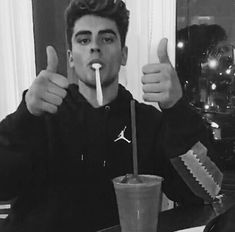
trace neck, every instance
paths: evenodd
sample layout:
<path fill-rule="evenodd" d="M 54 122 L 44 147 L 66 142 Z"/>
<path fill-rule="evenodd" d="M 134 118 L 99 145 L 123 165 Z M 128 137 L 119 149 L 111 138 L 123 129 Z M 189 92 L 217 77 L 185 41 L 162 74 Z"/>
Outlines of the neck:
<path fill-rule="evenodd" d="M 87 86 L 83 81 L 82 83 L 79 79 L 78 83 L 79 87 L 79 91 L 91 105 L 95 108 L 101 107 L 100 106 L 97 101 L 96 94 L 96 88 L 91 88 L 93 87 Z M 103 99 L 103 105 L 105 105 L 109 103 L 117 97 L 118 91 L 118 80 L 116 80 L 108 86 L 102 87 Z"/>

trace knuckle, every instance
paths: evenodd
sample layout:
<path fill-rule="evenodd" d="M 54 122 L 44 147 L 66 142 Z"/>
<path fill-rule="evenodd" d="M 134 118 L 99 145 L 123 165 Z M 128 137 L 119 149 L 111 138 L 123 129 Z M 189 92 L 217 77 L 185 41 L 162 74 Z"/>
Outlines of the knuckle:
<path fill-rule="evenodd" d="M 41 101 L 40 104 L 38 104 L 39 109 L 41 109 L 41 111 L 47 111 L 47 107 L 48 109 L 47 104 L 48 103 Z"/>
<path fill-rule="evenodd" d="M 58 106 L 62 104 L 63 101 L 62 98 L 58 98 L 57 100 L 57 104 Z"/>
<path fill-rule="evenodd" d="M 43 106 L 43 110 L 44 112 L 55 113 L 57 112 L 57 106 L 50 104 L 49 104 L 45 102 L 44 102 Z"/>
<path fill-rule="evenodd" d="M 144 74 L 147 73 L 149 65 L 148 67 L 148 65 L 144 65 L 142 68 L 142 71 Z"/>
<path fill-rule="evenodd" d="M 68 78 L 64 78 L 64 87 L 67 88 L 68 88 L 69 84 L 68 80 L 66 79 Z"/>
<path fill-rule="evenodd" d="M 45 86 L 48 86 L 49 81 L 48 80 L 47 76 L 43 75 L 39 76 L 38 76 L 33 83 L 32 87 L 33 85 L 34 87 L 39 86 L 43 86 L 41 87 Z"/>
<path fill-rule="evenodd" d="M 58 107 L 57 106 L 53 106 L 49 109 L 51 110 L 51 114 L 52 112 L 53 114 L 57 112 L 58 111 Z"/>
<path fill-rule="evenodd" d="M 146 92 L 147 90 L 146 84 L 145 86 L 144 84 L 142 90 L 143 88 L 143 92 Z"/>
<path fill-rule="evenodd" d="M 67 91 L 63 89 L 62 90 L 61 95 L 62 93 L 62 98 L 65 98 L 67 94 Z"/>
<path fill-rule="evenodd" d="M 41 70 L 38 75 L 37 78 L 39 78 L 43 76 L 45 76 L 46 71 L 45 70 Z"/>
<path fill-rule="evenodd" d="M 38 101 L 37 103 L 37 97 L 34 95 L 36 94 L 34 94 L 30 91 L 29 90 L 26 100 L 26 104 L 31 108 L 35 108 L 33 107 L 37 106 Z"/>
<path fill-rule="evenodd" d="M 146 102 L 147 98 L 146 94 L 143 94 L 143 98 Z"/>
<path fill-rule="evenodd" d="M 47 78 L 48 76 L 48 71 L 44 70 L 41 70 L 37 78 L 39 79 L 42 78 Z"/>
<path fill-rule="evenodd" d="M 144 74 L 141 78 L 141 81 L 144 85 L 145 81 L 145 76 Z"/>
<path fill-rule="evenodd" d="M 143 74 L 142 81 L 143 84 L 148 84 L 153 82 L 155 80 L 153 79 L 157 79 L 156 78 L 154 74 L 145 74 L 144 76 Z"/>
<path fill-rule="evenodd" d="M 145 94 L 144 93 L 143 98 L 145 101 L 149 101 L 150 99 L 150 98 L 149 94 Z"/>

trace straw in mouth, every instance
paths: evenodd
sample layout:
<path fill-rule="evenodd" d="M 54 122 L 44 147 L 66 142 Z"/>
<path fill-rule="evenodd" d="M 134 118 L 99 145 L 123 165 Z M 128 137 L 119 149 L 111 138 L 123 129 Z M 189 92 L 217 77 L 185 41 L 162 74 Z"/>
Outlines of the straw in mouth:
<path fill-rule="evenodd" d="M 103 105 L 103 96 L 101 84 L 100 77 L 100 69 L 102 66 L 101 64 L 97 63 L 93 63 L 92 66 L 93 69 L 95 69 L 96 83 L 96 93 L 97 101 L 100 107 L 101 106 Z"/>

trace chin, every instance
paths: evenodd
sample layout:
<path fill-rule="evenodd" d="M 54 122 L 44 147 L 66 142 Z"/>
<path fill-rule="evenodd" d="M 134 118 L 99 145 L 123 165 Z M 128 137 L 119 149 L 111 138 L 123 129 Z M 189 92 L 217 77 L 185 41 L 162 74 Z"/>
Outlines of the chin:
<path fill-rule="evenodd" d="M 86 81 L 84 82 L 83 83 L 90 88 L 95 89 L 96 89 L 96 83 L 94 82 L 95 83 Z"/>
<path fill-rule="evenodd" d="M 96 89 L 96 85 L 95 76 L 93 77 L 94 76 L 90 76 L 85 79 L 83 78 L 79 78 L 81 82 L 83 82 L 86 86 L 90 87 L 88 88 Z M 110 79 L 102 80 L 101 84 L 102 88 L 106 88 L 110 86 L 114 85 L 114 83 L 117 83 L 118 85 L 118 80 L 117 82 L 116 78 L 112 78 L 114 79 Z"/>
<path fill-rule="evenodd" d="M 96 83 L 95 76 L 87 76 L 86 78 L 82 77 L 84 78 L 78 77 L 79 81 L 80 82 L 84 84 L 82 85 L 88 86 L 90 88 L 96 88 Z"/>

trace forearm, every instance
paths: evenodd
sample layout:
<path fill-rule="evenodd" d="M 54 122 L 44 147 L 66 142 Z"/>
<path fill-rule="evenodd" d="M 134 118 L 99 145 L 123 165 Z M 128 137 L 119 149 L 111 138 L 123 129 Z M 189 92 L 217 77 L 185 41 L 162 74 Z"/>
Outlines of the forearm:
<path fill-rule="evenodd" d="M 195 144 L 200 141 L 205 147 L 209 146 L 209 138 L 206 126 L 202 119 L 201 115 L 198 114 L 196 110 L 183 99 L 181 99 L 175 106 L 169 109 L 163 111 L 163 122 L 164 138 L 163 142 L 165 146 L 165 150 L 168 157 L 172 158 L 179 154 L 183 154 L 191 148 Z"/>
<path fill-rule="evenodd" d="M 185 205 L 183 206 L 192 205 L 198 205 L 203 204 L 204 200 L 200 197 L 194 194 L 194 193 L 184 181 L 170 162 L 169 160 L 168 162 L 164 164 L 164 173 L 161 175 L 165 177 L 164 178 L 163 186 L 162 187 L 164 192 L 167 196 L 169 199 L 173 201 L 179 205 Z"/>
<path fill-rule="evenodd" d="M 211 153 L 210 147 L 210 143 L 207 129 L 199 114 L 182 100 L 176 106 L 163 112 L 164 118 L 164 140 L 166 156 L 167 156 L 178 174 L 193 193 L 197 196 L 208 202 L 213 200 L 219 192 L 220 190 L 222 179 L 222 174 L 214 163 L 209 159 L 208 153 Z"/>

